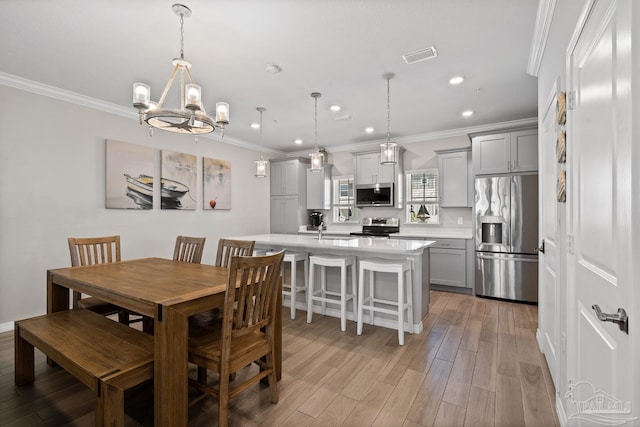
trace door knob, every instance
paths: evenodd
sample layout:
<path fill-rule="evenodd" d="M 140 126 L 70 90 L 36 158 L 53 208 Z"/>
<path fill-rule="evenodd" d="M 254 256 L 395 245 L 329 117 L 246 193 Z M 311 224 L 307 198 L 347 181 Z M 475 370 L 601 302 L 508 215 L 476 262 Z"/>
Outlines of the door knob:
<path fill-rule="evenodd" d="M 597 316 L 600 321 L 607 321 L 617 323 L 621 331 L 622 331 L 628 334 L 628 321 L 629 319 L 626 312 L 623 308 L 618 308 L 617 313 L 613 314 L 603 313 L 598 304 L 593 304 L 592 308 L 596 313 Z"/>
<path fill-rule="evenodd" d="M 545 253 L 545 240 L 543 239 L 540 246 L 534 249 L 536 252 Z"/>

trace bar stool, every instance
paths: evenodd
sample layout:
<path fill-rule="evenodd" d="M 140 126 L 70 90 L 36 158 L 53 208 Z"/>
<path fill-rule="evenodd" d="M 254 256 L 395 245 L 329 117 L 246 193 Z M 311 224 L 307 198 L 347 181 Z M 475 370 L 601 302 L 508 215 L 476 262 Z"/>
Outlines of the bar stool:
<path fill-rule="evenodd" d="M 308 253 L 292 252 L 285 252 L 283 263 L 291 263 L 291 269 L 290 284 L 287 286 L 283 279 L 283 289 L 282 294 L 290 296 L 291 305 L 290 309 L 291 313 L 291 319 L 295 319 L 296 311 L 297 293 L 302 292 L 306 292 L 308 288 L 307 284 L 309 268 L 308 261 Z M 304 262 L 304 286 L 300 287 L 297 286 L 297 266 L 298 262 Z M 278 252 L 267 252 L 266 255 L 272 255 Z M 285 285 L 289 288 L 289 292 L 284 289 Z M 284 268 L 281 272 L 284 278 Z"/>
<path fill-rule="evenodd" d="M 326 315 L 326 303 L 339 305 L 341 310 L 341 330 L 346 332 L 346 309 L 348 300 L 352 300 L 354 319 L 356 318 L 356 306 L 357 302 L 355 293 L 356 285 L 356 281 L 355 256 L 314 255 L 309 257 L 309 290 L 307 300 L 307 323 L 311 323 L 313 314 L 313 305 L 314 301 L 321 301 L 322 314 Z M 341 277 L 340 284 L 340 292 L 326 291 L 326 267 L 333 267 L 340 268 Z M 316 291 L 314 287 L 314 271 L 316 265 L 321 267 L 321 288 Z M 347 267 L 351 268 L 352 276 L 351 294 L 347 294 Z M 319 297 L 316 293 L 320 293 Z"/>
<path fill-rule="evenodd" d="M 396 260 L 392 261 L 379 259 L 368 259 L 359 261 L 359 271 L 357 333 L 358 335 L 362 335 L 363 321 L 363 310 L 369 310 L 369 316 L 370 324 L 374 324 L 374 312 L 396 315 L 398 320 L 397 325 L 399 345 L 404 345 L 404 312 L 407 311 L 407 320 L 410 328 L 409 332 L 413 332 L 413 310 L 412 299 L 411 260 Z M 375 293 L 375 272 L 386 273 L 392 273 L 397 275 L 397 299 L 395 300 L 376 298 Z M 364 299 L 365 271 L 369 271 L 369 295 Z M 392 309 L 376 306 L 376 304 L 395 306 L 396 308 Z M 404 274 L 408 272 L 406 282 L 404 279 Z"/>

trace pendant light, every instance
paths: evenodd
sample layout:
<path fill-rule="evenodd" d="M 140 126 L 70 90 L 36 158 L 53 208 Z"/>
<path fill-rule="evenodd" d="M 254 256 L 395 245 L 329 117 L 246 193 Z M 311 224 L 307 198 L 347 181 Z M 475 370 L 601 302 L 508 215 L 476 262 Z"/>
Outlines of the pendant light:
<path fill-rule="evenodd" d="M 157 105 L 150 101 L 150 86 L 144 83 L 133 83 L 133 106 L 138 109 L 140 124 L 144 121 L 149 125 L 150 131 L 154 128 L 176 133 L 183 133 L 195 135 L 197 141 L 197 135 L 213 132 L 216 127 L 220 127 L 224 137 L 224 128 L 229 122 L 229 104 L 225 102 L 216 102 L 216 112 L 215 121 L 208 116 L 203 106 L 201 95 L 201 87 L 193 82 L 191 71 L 191 63 L 184 58 L 184 18 L 190 17 L 192 13 L 187 6 L 180 4 L 174 4 L 171 9 L 180 18 L 180 56 L 172 61 L 174 68 Z M 180 103 L 179 108 L 167 108 L 163 105 L 177 75 L 180 79 Z M 185 83 L 185 76 L 188 79 Z"/>
<path fill-rule="evenodd" d="M 311 161 L 311 165 L 310 170 L 313 172 L 320 172 L 322 169 L 323 160 L 324 156 L 324 150 L 319 150 L 317 143 L 317 106 L 318 98 L 321 97 L 321 93 L 317 92 L 311 93 L 311 97 L 314 98 L 315 104 L 315 140 L 314 138 L 316 152 L 310 153 Z"/>
<path fill-rule="evenodd" d="M 387 141 L 380 145 L 380 164 L 397 164 L 398 149 L 397 144 L 390 141 L 390 80 L 395 77 L 395 73 L 386 73 L 381 76 L 387 81 Z"/>
<path fill-rule="evenodd" d="M 267 160 L 264 160 L 262 153 L 262 137 L 263 129 L 262 131 L 263 123 L 262 118 L 263 112 L 267 110 L 263 107 L 257 107 L 256 109 L 260 114 L 260 158 L 255 161 L 256 167 L 255 177 L 264 178 L 266 177 L 266 170 L 268 162 Z"/>

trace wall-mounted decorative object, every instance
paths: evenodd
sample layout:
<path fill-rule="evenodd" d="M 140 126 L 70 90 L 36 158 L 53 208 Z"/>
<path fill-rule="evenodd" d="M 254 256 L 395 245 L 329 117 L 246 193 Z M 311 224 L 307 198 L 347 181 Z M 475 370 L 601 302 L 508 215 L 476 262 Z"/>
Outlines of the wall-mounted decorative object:
<path fill-rule="evenodd" d="M 559 92 L 557 96 L 557 123 L 560 125 L 564 125 L 566 121 L 566 96 L 565 92 Z"/>
<path fill-rule="evenodd" d="M 558 163 L 566 163 L 566 135 L 565 131 L 561 130 L 558 133 L 556 147 L 556 155 Z"/>
<path fill-rule="evenodd" d="M 170 209 L 195 210 L 196 206 L 195 193 L 197 174 L 197 157 L 193 155 L 164 150 L 162 150 L 161 161 L 161 209 Z"/>
<path fill-rule="evenodd" d="M 203 210 L 231 210 L 231 163 L 227 161 L 208 158 L 203 158 Z"/>
<path fill-rule="evenodd" d="M 136 145 L 110 140 L 106 140 L 106 194 L 105 207 L 112 209 L 153 209 L 153 187 L 154 161 L 156 150 Z"/>
<path fill-rule="evenodd" d="M 566 173 L 564 170 L 560 170 L 558 177 L 557 184 L 557 201 L 560 202 L 566 202 Z"/>

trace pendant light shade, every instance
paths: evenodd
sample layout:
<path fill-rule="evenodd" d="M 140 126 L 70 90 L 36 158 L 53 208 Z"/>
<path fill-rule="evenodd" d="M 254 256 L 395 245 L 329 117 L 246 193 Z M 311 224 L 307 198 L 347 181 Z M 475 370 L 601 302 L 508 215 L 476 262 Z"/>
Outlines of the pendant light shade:
<path fill-rule="evenodd" d="M 398 148 L 397 144 L 390 141 L 390 80 L 396 75 L 393 73 L 386 73 L 382 76 L 387 82 L 387 141 L 380 146 L 380 164 L 396 164 L 398 161 Z"/>
<path fill-rule="evenodd" d="M 321 172 L 324 159 L 324 151 L 319 149 L 317 143 L 317 106 L 318 98 L 321 97 L 321 93 L 317 92 L 311 93 L 311 97 L 314 98 L 315 106 L 315 120 L 314 124 L 315 134 L 314 132 L 315 140 L 315 144 L 316 152 L 310 153 L 311 161 L 311 165 L 310 170 L 313 172 Z"/>
<path fill-rule="evenodd" d="M 268 161 L 263 159 L 262 150 L 262 132 L 263 134 L 262 125 L 263 127 L 262 117 L 263 113 L 266 109 L 263 107 L 257 107 L 256 109 L 260 114 L 260 158 L 254 162 L 256 166 L 255 176 L 259 178 L 265 178 L 267 175 L 266 171 L 267 167 Z"/>

